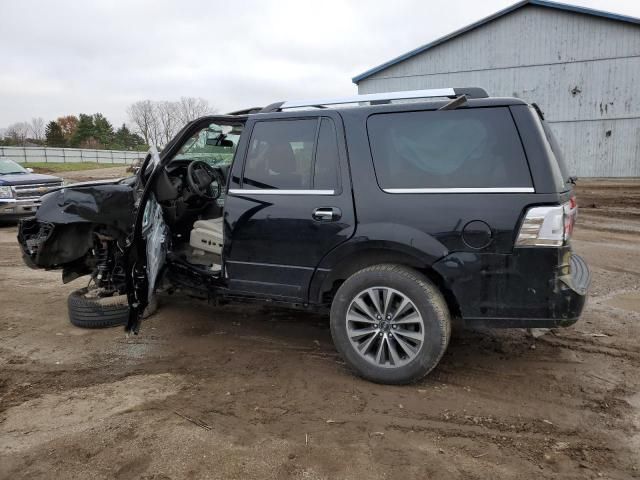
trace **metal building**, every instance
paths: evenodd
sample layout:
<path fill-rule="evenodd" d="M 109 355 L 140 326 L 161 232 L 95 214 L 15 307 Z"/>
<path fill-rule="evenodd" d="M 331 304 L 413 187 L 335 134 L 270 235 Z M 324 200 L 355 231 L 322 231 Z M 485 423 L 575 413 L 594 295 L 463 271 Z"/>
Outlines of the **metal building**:
<path fill-rule="evenodd" d="M 432 88 L 477 86 L 485 88 L 491 96 L 514 96 L 538 103 L 562 147 L 570 172 L 583 177 L 640 177 L 640 19 L 579 7 L 539 0 L 525 0 L 448 35 L 387 62 L 353 78 L 360 94 Z"/>

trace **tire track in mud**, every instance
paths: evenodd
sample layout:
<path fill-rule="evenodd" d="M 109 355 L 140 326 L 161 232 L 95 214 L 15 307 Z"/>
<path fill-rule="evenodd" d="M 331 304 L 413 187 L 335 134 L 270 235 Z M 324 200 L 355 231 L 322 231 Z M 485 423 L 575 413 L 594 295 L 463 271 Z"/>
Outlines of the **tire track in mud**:
<path fill-rule="evenodd" d="M 586 342 L 582 339 L 578 339 L 569 337 L 539 337 L 537 341 L 555 348 L 562 348 L 573 351 L 578 351 L 591 354 L 601 355 L 628 360 L 636 364 L 640 365 L 640 352 L 620 346 L 612 346 L 601 345 Z"/>
<path fill-rule="evenodd" d="M 482 429 L 466 428 L 452 428 L 447 425 L 430 424 L 426 426 L 413 424 L 402 425 L 396 423 L 388 426 L 386 430 L 395 430 L 407 435 L 413 433 L 440 437 L 439 444 L 445 445 L 453 439 L 464 439 L 471 440 L 476 444 L 492 445 L 504 452 L 538 466 L 543 465 L 544 459 L 549 453 L 564 454 L 574 463 L 574 468 L 581 468 L 598 470 L 608 465 L 619 455 L 630 455 L 631 451 L 626 448 L 615 449 L 609 446 L 606 440 L 594 439 L 587 439 L 579 432 L 574 432 L 560 436 L 544 436 L 526 433 L 512 434 L 506 433 L 488 432 Z"/>
<path fill-rule="evenodd" d="M 579 337 L 574 335 L 568 335 L 557 332 L 549 336 L 539 337 L 537 340 L 543 339 L 543 342 L 552 343 L 555 341 L 563 342 L 567 344 L 576 345 L 583 345 L 589 347 L 604 348 L 618 351 L 621 353 L 625 353 L 631 356 L 640 356 L 640 348 L 630 348 L 622 346 L 602 343 L 601 339 L 610 339 L 610 336 L 591 338 L 587 332 L 586 336 Z"/>

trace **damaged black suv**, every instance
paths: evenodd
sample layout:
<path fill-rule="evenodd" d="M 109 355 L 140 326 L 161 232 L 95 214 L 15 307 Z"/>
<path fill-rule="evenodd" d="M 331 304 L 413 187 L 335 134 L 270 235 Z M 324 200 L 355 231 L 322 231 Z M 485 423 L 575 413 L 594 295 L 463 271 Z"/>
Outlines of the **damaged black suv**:
<path fill-rule="evenodd" d="M 73 322 L 126 323 L 127 331 L 138 332 L 143 312 L 157 291 L 180 291 L 212 301 L 251 299 L 330 313 L 331 330 L 335 345 L 348 364 L 366 379 L 386 383 L 406 383 L 424 376 L 436 366 L 447 348 L 454 316 L 466 323 L 503 327 L 551 327 L 571 325 L 578 319 L 585 302 L 590 273 L 582 259 L 571 252 L 570 239 L 577 211 L 573 189 L 556 144 L 538 108 L 516 98 L 490 98 L 481 88 L 439 89 L 281 103 L 227 115 L 205 117 L 189 123 L 160 154 L 152 150 L 135 177 L 109 183 L 68 186 L 45 196 L 36 216 L 20 223 L 19 239 L 26 263 L 36 268 L 61 269 L 64 282 L 90 274 L 90 286 L 72 294 L 68 302 Z"/>

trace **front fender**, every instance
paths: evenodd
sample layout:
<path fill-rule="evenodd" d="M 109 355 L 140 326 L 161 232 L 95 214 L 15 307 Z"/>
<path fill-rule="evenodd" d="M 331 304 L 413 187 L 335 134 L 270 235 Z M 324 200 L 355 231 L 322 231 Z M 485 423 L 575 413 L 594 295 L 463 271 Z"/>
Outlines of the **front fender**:
<path fill-rule="evenodd" d="M 21 221 L 18 232 L 18 240 L 22 250 L 25 263 L 32 268 L 62 268 L 84 257 L 93 244 L 93 232 L 97 230 L 103 234 L 108 235 L 123 243 L 132 230 L 135 206 L 133 188 L 125 184 L 94 184 L 92 185 L 66 187 L 43 196 L 40 206 L 35 216 Z"/>
<path fill-rule="evenodd" d="M 36 213 L 36 218 L 39 222 L 57 225 L 64 225 L 74 223 L 93 223 L 107 226 L 128 234 L 132 231 L 134 214 L 135 201 L 134 190 L 129 184 L 93 184 L 91 185 L 70 186 L 50 193 L 42 197 L 41 204 Z"/>

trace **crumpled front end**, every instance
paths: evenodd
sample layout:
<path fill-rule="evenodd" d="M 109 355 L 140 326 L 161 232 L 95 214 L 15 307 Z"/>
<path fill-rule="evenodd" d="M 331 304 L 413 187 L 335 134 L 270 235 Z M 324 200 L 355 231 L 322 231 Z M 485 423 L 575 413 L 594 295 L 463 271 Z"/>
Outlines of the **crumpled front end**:
<path fill-rule="evenodd" d="M 22 249 L 24 262 L 32 268 L 60 268 L 83 260 L 95 245 L 96 237 L 111 239 L 123 244 L 133 225 L 135 206 L 134 188 L 126 184 L 97 184 L 64 188 L 45 195 L 35 216 L 22 220 L 19 225 L 18 240 Z"/>

